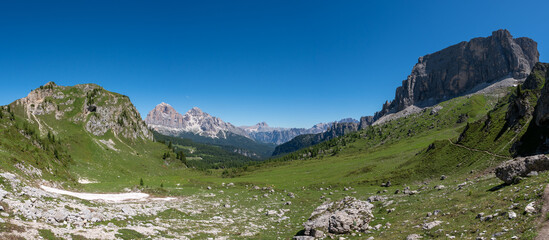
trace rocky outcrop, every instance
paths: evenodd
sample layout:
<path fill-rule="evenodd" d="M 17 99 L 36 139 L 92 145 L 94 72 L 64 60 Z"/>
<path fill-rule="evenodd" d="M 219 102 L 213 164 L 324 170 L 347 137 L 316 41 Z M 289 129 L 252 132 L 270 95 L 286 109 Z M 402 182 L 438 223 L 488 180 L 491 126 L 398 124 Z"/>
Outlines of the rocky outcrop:
<path fill-rule="evenodd" d="M 503 163 L 495 169 L 495 173 L 497 177 L 506 183 L 509 184 L 513 183 L 517 177 L 526 177 L 529 173 L 533 172 L 537 172 L 549 170 L 549 158 L 544 155 L 533 155 L 535 156 L 520 157 L 507 161 Z"/>
<path fill-rule="evenodd" d="M 494 31 L 491 36 L 483 38 L 475 38 L 467 42 L 462 42 L 437 52 L 419 58 L 417 64 L 413 67 L 412 72 L 407 79 L 402 82 L 402 86 L 397 87 L 394 101 L 384 103 L 382 109 L 373 116 L 376 120 L 387 114 L 403 110 L 412 105 L 421 107 L 430 106 L 445 100 L 462 95 L 482 84 L 495 82 L 506 77 L 512 77 L 516 79 L 526 78 L 539 58 L 536 42 L 528 38 L 513 38 L 507 30 Z"/>
<path fill-rule="evenodd" d="M 250 137 L 246 132 L 239 128 L 216 117 L 212 116 L 198 108 L 194 107 L 183 115 L 179 114 L 173 107 L 166 103 L 161 103 L 148 113 L 148 114 L 144 121 L 153 129 L 163 134 L 175 136 L 182 132 L 188 132 L 211 138 L 226 138 L 228 133 L 232 133 L 247 137 Z"/>
<path fill-rule="evenodd" d="M 373 218 L 372 209 L 374 206 L 366 201 L 357 200 L 355 197 L 346 197 L 338 202 L 325 202 L 314 210 L 307 222 L 304 223 L 304 232 L 305 236 L 320 237 L 318 238 L 325 237 L 326 233 L 333 234 L 344 234 L 349 233 L 352 231 L 365 232 L 369 227 L 369 223 Z"/>
<path fill-rule="evenodd" d="M 365 116 L 360 118 L 359 127 L 359 129 L 364 129 L 373 124 L 374 122 L 374 117 L 372 116 Z"/>

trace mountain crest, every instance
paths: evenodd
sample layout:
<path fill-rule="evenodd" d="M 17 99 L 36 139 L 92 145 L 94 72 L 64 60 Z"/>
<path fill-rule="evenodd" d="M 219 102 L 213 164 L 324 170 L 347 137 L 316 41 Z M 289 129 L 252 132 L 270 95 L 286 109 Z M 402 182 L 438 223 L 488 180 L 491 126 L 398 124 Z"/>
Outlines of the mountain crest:
<path fill-rule="evenodd" d="M 244 136 L 249 137 L 244 131 L 229 123 L 227 123 L 220 119 L 202 111 L 199 107 L 193 107 L 183 115 L 179 113 L 172 107 L 169 104 L 161 103 L 148 113 L 145 122 L 151 127 L 162 134 L 169 135 L 177 135 L 183 132 L 191 132 L 198 135 L 213 138 L 225 138 L 228 132 Z"/>
<path fill-rule="evenodd" d="M 430 106 L 449 99 L 462 95 L 467 92 L 482 84 L 491 83 L 507 78 L 524 79 L 530 72 L 532 68 L 539 58 L 536 42 L 528 38 L 513 38 L 509 31 L 502 29 L 493 32 L 491 36 L 472 39 L 468 42 L 462 42 L 439 51 L 419 58 L 411 73 L 396 90 L 394 101 L 384 103 L 381 111 L 374 114 L 376 120 L 387 114 L 403 110 L 412 105 L 421 107 Z"/>

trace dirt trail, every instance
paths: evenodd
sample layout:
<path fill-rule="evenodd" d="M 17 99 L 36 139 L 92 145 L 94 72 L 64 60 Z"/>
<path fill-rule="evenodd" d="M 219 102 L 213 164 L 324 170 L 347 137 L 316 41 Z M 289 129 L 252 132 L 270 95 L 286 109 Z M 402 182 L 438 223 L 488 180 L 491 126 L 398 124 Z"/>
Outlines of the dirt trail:
<path fill-rule="evenodd" d="M 539 221 L 540 225 L 540 229 L 538 231 L 538 236 L 534 239 L 539 240 L 549 240 L 549 221 L 546 220 L 547 213 L 549 212 L 549 184 L 545 187 L 543 195 L 543 203 L 541 215 Z"/>
<path fill-rule="evenodd" d="M 449 139 L 447 139 L 452 145 L 466 149 L 471 151 L 482 152 L 491 155 L 495 157 L 509 159 L 512 157 L 500 155 L 489 152 L 490 151 L 476 149 L 467 147 L 459 144 L 457 144 L 453 142 Z"/>

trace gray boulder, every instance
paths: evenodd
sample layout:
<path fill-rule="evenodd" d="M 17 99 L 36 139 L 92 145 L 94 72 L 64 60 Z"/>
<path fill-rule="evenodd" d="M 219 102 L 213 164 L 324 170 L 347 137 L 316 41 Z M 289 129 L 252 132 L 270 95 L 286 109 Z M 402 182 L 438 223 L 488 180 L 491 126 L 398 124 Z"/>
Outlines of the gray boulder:
<path fill-rule="evenodd" d="M 353 197 L 346 197 L 338 202 L 328 202 L 324 203 L 315 209 L 306 223 L 304 223 L 305 231 L 305 236 L 324 237 L 324 233 L 343 234 L 353 231 L 359 231 L 363 232 L 367 230 L 369 226 L 369 222 L 373 219 L 372 208 L 374 207 L 370 202 L 358 200 Z"/>
<path fill-rule="evenodd" d="M 526 177 L 529 173 L 534 171 L 538 172 L 545 171 L 549 169 L 549 158 L 542 154 L 540 155 L 536 155 L 525 157 L 519 157 L 505 162 L 496 168 L 495 173 L 498 178 L 509 184 L 513 183 L 517 177 Z"/>

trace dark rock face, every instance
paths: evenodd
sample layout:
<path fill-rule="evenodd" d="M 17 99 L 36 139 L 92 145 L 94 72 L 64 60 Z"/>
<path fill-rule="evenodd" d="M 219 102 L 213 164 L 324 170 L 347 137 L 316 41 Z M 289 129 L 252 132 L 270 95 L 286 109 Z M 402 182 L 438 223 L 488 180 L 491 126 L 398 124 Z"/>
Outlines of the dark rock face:
<path fill-rule="evenodd" d="M 374 117 L 372 116 L 365 116 L 360 118 L 359 129 L 364 129 L 373 124 L 374 120 Z"/>
<path fill-rule="evenodd" d="M 544 155 L 533 155 L 535 156 L 520 157 L 507 161 L 503 163 L 495 169 L 495 173 L 497 177 L 506 183 L 509 184 L 513 183 L 517 177 L 526 177 L 529 173 L 534 172 L 539 172 L 549 170 L 549 158 Z"/>
<path fill-rule="evenodd" d="M 494 31 L 491 36 L 484 38 L 475 38 L 467 42 L 462 42 L 437 52 L 419 58 L 411 73 L 396 90 L 395 99 L 391 102 L 386 102 L 380 112 L 376 113 L 374 118 L 378 119 L 386 114 L 400 111 L 411 105 L 423 107 L 432 105 L 448 99 L 462 95 L 480 84 L 494 82 L 508 76 L 518 79 L 525 78 L 539 58 L 536 42 L 528 38 L 513 38 L 507 30 Z"/>

